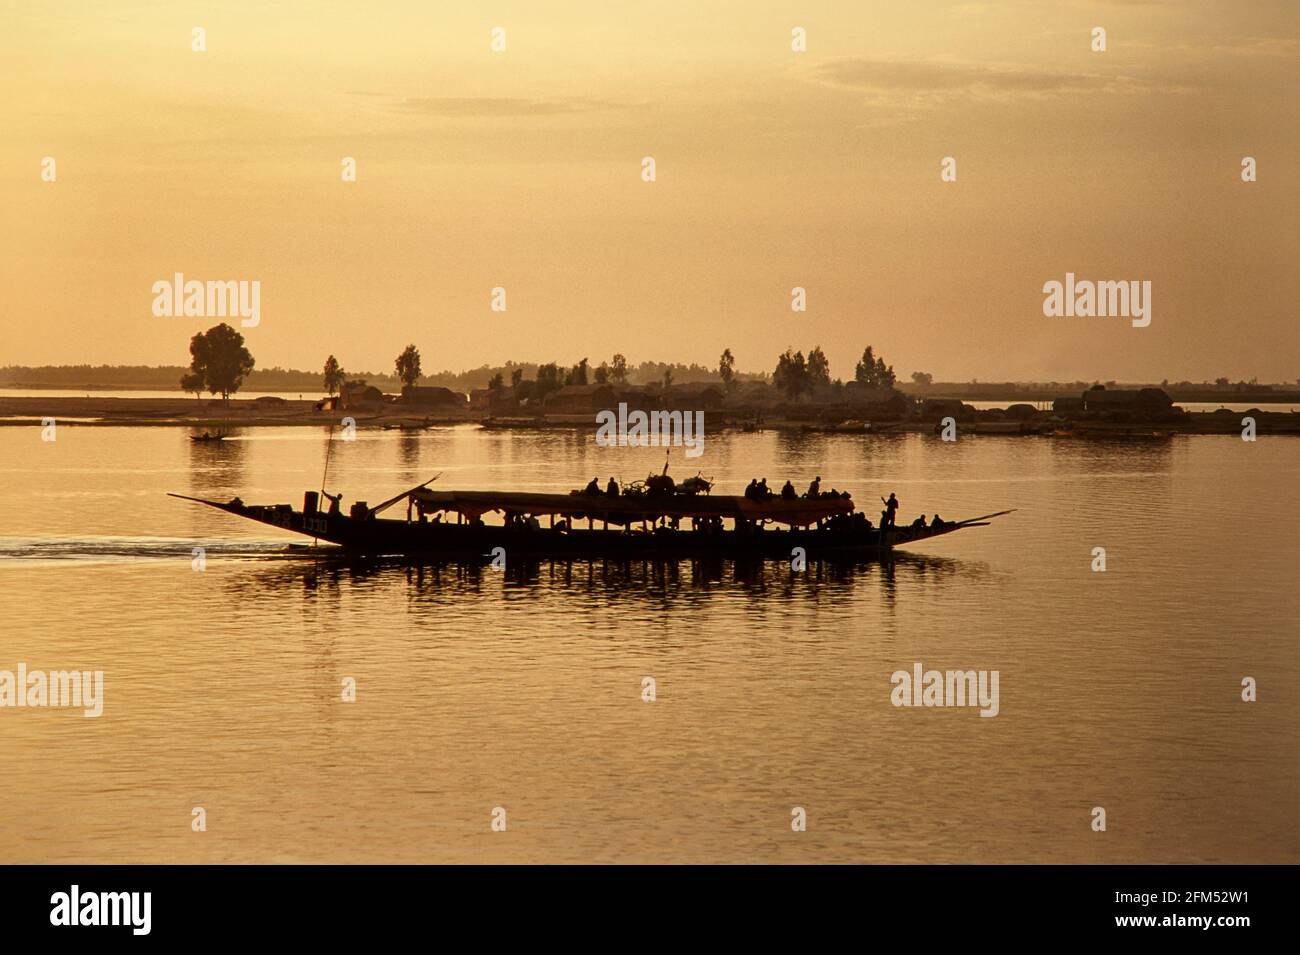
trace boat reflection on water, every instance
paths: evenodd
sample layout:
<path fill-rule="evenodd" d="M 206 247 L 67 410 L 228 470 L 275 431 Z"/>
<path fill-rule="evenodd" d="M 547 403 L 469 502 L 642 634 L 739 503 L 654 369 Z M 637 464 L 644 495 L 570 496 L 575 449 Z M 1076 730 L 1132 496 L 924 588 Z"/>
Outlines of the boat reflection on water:
<path fill-rule="evenodd" d="M 409 557 L 376 557 L 349 555 L 322 548 L 303 547 L 280 557 L 258 556 L 256 569 L 223 577 L 240 599 L 298 590 L 308 597 L 330 594 L 342 598 L 396 587 L 414 595 L 438 595 L 452 601 L 461 599 L 568 595 L 578 593 L 612 603 L 645 598 L 661 606 L 664 600 L 682 596 L 695 600 L 713 593 L 792 601 L 815 598 L 825 591 L 841 595 L 863 588 L 879 588 L 880 595 L 892 604 L 900 585 L 920 587 L 982 577 L 989 571 L 983 563 L 897 551 L 881 559 L 809 561 L 805 569 L 795 571 L 788 563 L 760 560 L 709 559 L 699 560 L 514 560 L 496 569 L 489 560 L 471 562 L 415 560 Z"/>

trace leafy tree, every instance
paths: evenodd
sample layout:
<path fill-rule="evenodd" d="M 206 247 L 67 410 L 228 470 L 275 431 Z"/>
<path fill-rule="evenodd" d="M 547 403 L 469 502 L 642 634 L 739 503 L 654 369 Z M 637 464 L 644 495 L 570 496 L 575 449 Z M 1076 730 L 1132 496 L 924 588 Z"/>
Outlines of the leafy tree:
<path fill-rule="evenodd" d="M 578 363 L 565 375 L 565 385 L 586 385 L 588 382 L 588 376 L 589 360 L 585 357 Z"/>
<path fill-rule="evenodd" d="M 718 373 L 727 392 L 733 391 L 736 386 L 734 368 L 734 357 L 729 348 L 725 349 L 720 358 Z"/>
<path fill-rule="evenodd" d="M 593 374 L 595 383 L 599 385 L 604 385 L 609 382 L 610 374 L 610 369 L 608 363 L 603 362 L 595 370 Z"/>
<path fill-rule="evenodd" d="M 829 387 L 830 383 L 829 362 L 819 344 L 809 353 L 806 366 L 808 382 L 811 388 Z"/>
<path fill-rule="evenodd" d="M 335 357 L 331 353 L 326 360 L 323 371 L 324 386 L 328 395 L 334 396 L 345 379 L 345 374 Z"/>
<path fill-rule="evenodd" d="M 867 345 L 861 359 L 855 367 L 855 380 L 858 384 L 870 387 L 875 387 L 879 384 L 876 377 L 877 367 L 872 347 Z"/>
<path fill-rule="evenodd" d="M 892 366 L 887 366 L 883 358 L 877 358 L 876 363 L 876 372 L 875 374 L 877 386 L 884 389 L 892 389 L 896 382 L 896 376 Z"/>
<path fill-rule="evenodd" d="M 504 378 L 502 373 L 498 371 L 491 378 L 488 383 L 488 389 L 492 391 L 497 391 L 502 389 L 504 385 Z"/>
<path fill-rule="evenodd" d="M 204 380 L 202 375 L 192 371 L 183 375 L 180 380 L 180 384 L 184 392 L 191 393 L 195 393 L 197 399 L 201 399 L 202 392 L 204 391 Z"/>
<path fill-rule="evenodd" d="M 514 368 L 511 373 L 511 384 L 513 389 L 519 389 L 524 373 L 522 368 Z"/>
<path fill-rule="evenodd" d="M 221 394 L 223 401 L 228 401 L 229 395 L 238 391 L 243 380 L 254 368 L 254 359 L 245 346 L 243 336 L 228 324 L 223 323 L 193 337 L 190 344 L 191 361 L 190 374 L 199 376 L 210 394 Z M 188 374 L 184 380 L 190 380 Z"/>
<path fill-rule="evenodd" d="M 562 385 L 561 372 L 558 365 L 552 362 L 538 368 L 535 384 L 533 391 L 535 397 L 542 399 L 552 392 L 558 390 Z"/>
<path fill-rule="evenodd" d="M 615 354 L 612 359 L 611 372 L 612 381 L 620 385 L 624 385 L 627 381 L 627 362 L 625 357 L 621 354 Z"/>
<path fill-rule="evenodd" d="M 795 400 L 808 389 L 808 376 L 807 365 L 802 352 L 794 352 L 788 348 L 779 358 L 772 380 L 774 386 L 785 393 L 790 400 Z"/>
<path fill-rule="evenodd" d="M 896 376 L 892 366 L 887 365 L 883 359 L 875 356 L 871 346 L 866 346 L 862 358 L 855 367 L 855 380 L 858 384 L 873 388 L 889 389 L 893 388 L 896 382 Z"/>
<path fill-rule="evenodd" d="M 396 374 L 405 386 L 414 386 L 421 375 L 421 363 L 419 351 L 414 344 L 408 344 L 395 361 Z"/>
<path fill-rule="evenodd" d="M 911 374 L 911 379 L 913 383 L 919 386 L 929 386 L 933 380 L 933 376 L 929 373 L 917 371 Z"/>

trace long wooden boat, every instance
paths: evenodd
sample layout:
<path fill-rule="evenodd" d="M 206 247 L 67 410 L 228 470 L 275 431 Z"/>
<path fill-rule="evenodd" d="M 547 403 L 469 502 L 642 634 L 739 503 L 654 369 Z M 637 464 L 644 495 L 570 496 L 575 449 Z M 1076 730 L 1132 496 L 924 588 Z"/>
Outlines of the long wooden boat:
<path fill-rule="evenodd" d="M 301 510 L 289 504 L 247 505 L 238 498 L 223 502 L 175 494 L 169 495 L 339 546 L 349 553 L 457 560 L 490 560 L 499 553 L 532 559 L 608 557 L 612 559 L 733 557 L 789 560 L 801 556 L 808 561 L 879 557 L 898 547 L 984 525 L 1010 510 L 954 522 L 903 525 L 881 530 L 856 510 L 848 495 L 759 501 L 740 496 L 668 493 L 610 495 L 575 492 L 569 494 L 427 489 L 427 482 L 373 507 L 357 501 L 345 515 L 337 506 L 322 512 L 316 491 L 306 491 Z M 405 518 L 385 518 L 378 515 L 405 500 Z M 487 515 L 500 515 L 500 523 L 485 522 Z"/>

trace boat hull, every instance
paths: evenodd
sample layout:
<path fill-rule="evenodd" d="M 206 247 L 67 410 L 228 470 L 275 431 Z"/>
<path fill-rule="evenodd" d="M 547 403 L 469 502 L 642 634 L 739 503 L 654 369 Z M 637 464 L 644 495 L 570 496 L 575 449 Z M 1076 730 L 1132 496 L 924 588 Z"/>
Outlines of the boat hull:
<path fill-rule="evenodd" d="M 545 559 L 584 558 L 633 559 L 658 558 L 687 559 L 710 557 L 788 560 L 801 556 L 808 561 L 869 558 L 889 553 L 894 547 L 942 536 L 977 523 L 947 524 L 937 528 L 906 526 L 882 532 L 878 529 L 770 529 L 751 526 L 738 530 L 611 529 L 576 527 L 567 530 L 535 527 L 425 522 L 300 512 L 287 505 L 261 506 L 199 501 L 228 513 L 334 544 L 352 553 L 371 555 L 405 555 L 448 560 L 490 560 L 504 553 L 505 558 Z"/>

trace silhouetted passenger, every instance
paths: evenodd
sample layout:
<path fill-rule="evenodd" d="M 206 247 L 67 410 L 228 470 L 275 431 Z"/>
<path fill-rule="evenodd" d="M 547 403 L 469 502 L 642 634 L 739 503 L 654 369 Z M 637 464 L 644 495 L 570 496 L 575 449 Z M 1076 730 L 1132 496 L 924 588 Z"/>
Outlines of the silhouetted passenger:
<path fill-rule="evenodd" d="M 923 529 L 926 527 L 926 519 L 925 515 L 920 515 L 912 524 L 912 528 Z"/>
<path fill-rule="evenodd" d="M 892 491 L 885 503 L 886 509 L 883 516 L 882 527 L 892 527 L 896 526 L 895 521 L 896 512 L 901 504 Z"/>
<path fill-rule="evenodd" d="M 757 499 L 761 501 L 766 501 L 771 499 L 773 495 L 767 484 L 766 477 L 759 481 L 757 489 Z"/>
<path fill-rule="evenodd" d="M 938 514 L 935 514 L 932 519 L 930 527 L 935 528 L 940 528 L 944 526 L 944 522 Z"/>
<path fill-rule="evenodd" d="M 593 478 L 586 487 L 584 493 L 590 495 L 599 496 L 601 493 L 600 487 L 597 478 L 593 477 Z"/>
<path fill-rule="evenodd" d="M 810 500 L 818 497 L 820 493 L 820 476 L 817 476 L 810 484 L 807 492 L 807 496 Z"/>
<path fill-rule="evenodd" d="M 745 498 L 751 500 L 758 500 L 758 484 L 757 479 L 751 479 L 749 485 L 745 488 L 744 495 Z"/>
<path fill-rule="evenodd" d="M 782 488 L 781 495 L 782 500 L 793 500 L 797 499 L 797 493 L 794 486 L 788 479 Z"/>
<path fill-rule="evenodd" d="M 331 495 L 327 492 L 323 492 L 325 497 L 330 501 L 330 506 L 328 510 L 328 516 L 340 516 L 341 512 L 341 491 L 336 495 Z"/>
<path fill-rule="evenodd" d="M 607 484 L 606 493 L 608 496 L 615 497 L 619 497 L 619 487 L 613 476 L 611 476 Z"/>

